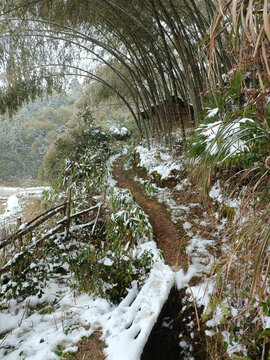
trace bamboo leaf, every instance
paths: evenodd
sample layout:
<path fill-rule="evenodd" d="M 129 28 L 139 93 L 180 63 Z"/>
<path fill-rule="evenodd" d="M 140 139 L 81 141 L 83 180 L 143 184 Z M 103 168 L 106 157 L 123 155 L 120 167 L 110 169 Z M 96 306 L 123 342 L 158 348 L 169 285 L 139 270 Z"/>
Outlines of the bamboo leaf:
<path fill-rule="evenodd" d="M 233 26 L 236 32 L 237 26 L 237 0 L 233 0 L 232 3 L 231 14 L 232 12 L 232 20 Z"/>
<path fill-rule="evenodd" d="M 264 92 L 265 88 L 265 87 L 260 73 L 258 73 L 259 82 L 261 87 Z"/>
<path fill-rule="evenodd" d="M 268 76 L 270 76 L 270 70 L 267 57 L 266 50 L 264 45 L 262 42 L 262 53 L 266 68 Z"/>
<path fill-rule="evenodd" d="M 265 32 L 267 36 L 269 41 L 270 41 L 270 25 L 268 11 L 268 0 L 264 0 L 263 18 L 264 22 L 264 26 Z"/>
<path fill-rule="evenodd" d="M 249 27 L 250 33 L 254 43 L 256 42 L 256 28 L 253 19 L 253 0 L 249 0 L 248 8 L 247 9 L 246 22 L 246 26 Z"/>
<path fill-rule="evenodd" d="M 223 17 L 224 17 L 223 6 L 221 0 L 218 0 L 219 10 Z"/>
<path fill-rule="evenodd" d="M 254 59 L 256 55 L 259 47 L 262 42 L 261 41 L 263 30 L 263 26 L 260 31 L 259 35 L 257 39 L 253 55 Z"/>
<path fill-rule="evenodd" d="M 209 62 L 208 77 L 210 77 L 210 73 L 212 65 L 212 63 L 215 51 L 215 42 L 216 34 L 222 20 L 222 14 L 219 14 L 215 23 L 213 27 L 210 28 L 210 40 L 209 45 L 210 43 L 209 50 Z"/>
<path fill-rule="evenodd" d="M 250 299 L 252 299 L 255 289 L 257 283 L 258 273 L 259 275 L 260 266 L 262 263 L 263 254 L 264 254 L 268 244 L 270 237 L 270 228 L 267 230 L 264 237 L 260 243 L 259 246 L 256 256 L 255 262 L 255 266 L 254 271 L 252 284 L 250 292 Z"/>
<path fill-rule="evenodd" d="M 252 39 L 246 25 L 246 22 L 244 12 L 244 2 L 241 3 L 240 11 L 242 30 L 245 34 L 249 41 L 250 42 L 252 42 Z"/>

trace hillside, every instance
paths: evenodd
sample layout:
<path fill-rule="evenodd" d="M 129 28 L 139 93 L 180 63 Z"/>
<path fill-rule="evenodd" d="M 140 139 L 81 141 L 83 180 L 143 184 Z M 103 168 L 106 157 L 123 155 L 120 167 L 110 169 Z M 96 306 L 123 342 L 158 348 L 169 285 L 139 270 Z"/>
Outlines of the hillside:
<path fill-rule="evenodd" d="M 68 122 L 73 116 L 75 108 L 74 103 L 78 96 L 79 89 L 75 90 L 66 94 L 61 94 L 55 93 L 51 96 L 26 104 L 10 119 L 7 115 L 0 118 L 0 184 L 18 186 L 27 185 L 31 185 L 37 181 L 41 182 L 45 180 L 43 172 L 43 160 L 45 153 L 60 133 L 64 131 Z"/>
<path fill-rule="evenodd" d="M 29 250 L 38 239 L 38 234 L 22 251 L 30 257 L 27 262 L 15 261 L 14 268 L 7 277 L 12 276 L 2 289 L 1 331 L 2 335 L 1 356 L 5 359 L 83 359 L 86 353 L 89 358 L 100 359 L 102 350 L 111 359 L 150 359 L 155 358 L 168 359 L 168 351 L 171 359 L 208 359 L 218 355 L 221 359 L 230 358 L 235 354 L 251 354 L 250 358 L 255 358 L 259 346 L 266 348 L 270 317 L 268 300 L 265 295 L 257 296 L 249 303 L 247 290 L 252 278 L 252 268 L 242 268 L 242 257 L 231 258 L 239 245 L 232 240 L 233 228 L 241 236 L 246 231 L 245 227 L 254 216 L 254 210 L 243 209 L 243 199 L 239 194 L 230 198 L 224 182 L 222 188 L 218 177 L 213 184 L 208 197 L 203 194 L 203 185 L 183 156 L 181 138 L 177 133 L 173 157 L 169 148 L 155 141 L 150 151 L 144 144 L 134 147 L 125 144 L 123 154 L 119 153 L 119 145 L 115 144 L 114 153 L 108 157 L 109 174 L 102 181 L 106 180 L 105 193 L 100 194 L 100 182 L 93 202 L 102 204 L 100 213 L 93 212 L 95 222 L 88 218 L 71 221 L 68 240 L 65 240 L 65 230 L 43 242 L 43 255 Z M 82 177 L 78 183 L 73 174 L 72 183 L 74 202 L 73 206 L 81 208 L 89 193 L 82 196 Z M 254 248 L 246 244 L 246 254 L 252 267 Z M 83 163 L 75 165 L 75 175 L 92 157 L 88 154 Z M 268 279 L 262 275 L 264 294 L 269 291 Z M 244 338 L 241 334 L 242 318 L 246 321 Z M 268 214 L 269 208 L 259 208 L 259 215 Z M 235 271 L 239 272 L 239 283 L 235 281 Z M 16 269 L 25 269 L 19 277 Z M 106 230 L 104 234 L 97 229 L 104 228 L 104 220 Z M 97 226 L 92 233 L 85 229 Z M 93 182 L 89 188 L 93 197 Z M 80 200 L 75 200 L 79 190 Z"/>
<path fill-rule="evenodd" d="M 2 0 L 0 5 L 1 33 L 0 75 L 0 358 L 4 360 L 87 360 L 168 360 L 270 360 L 270 19 L 269 0 Z M 38 190 L 28 187 L 39 184 Z"/>

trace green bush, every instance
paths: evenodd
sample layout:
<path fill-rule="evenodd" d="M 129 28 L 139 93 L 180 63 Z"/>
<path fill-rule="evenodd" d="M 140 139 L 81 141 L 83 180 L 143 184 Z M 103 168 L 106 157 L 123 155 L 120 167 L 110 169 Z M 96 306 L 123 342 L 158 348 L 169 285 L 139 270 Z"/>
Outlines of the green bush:
<path fill-rule="evenodd" d="M 269 152 L 270 146 L 270 134 L 264 124 L 258 124 L 252 120 L 247 118 L 227 121 L 222 121 L 211 123 L 207 121 L 199 125 L 189 136 L 189 145 L 187 154 L 191 162 L 204 165 L 210 165 L 213 170 L 231 165 L 236 165 L 238 170 L 245 169 L 252 166 L 257 162 L 263 160 Z"/>
<path fill-rule="evenodd" d="M 68 263 L 76 281 L 76 286 L 81 292 L 85 292 L 106 298 L 113 304 L 118 304 L 127 294 L 132 282 L 136 280 L 139 286 L 141 285 L 152 266 L 152 253 L 148 251 L 144 251 L 141 255 L 137 255 L 135 249 L 126 249 L 115 244 L 108 248 L 102 247 L 98 249 L 91 247 L 86 247 L 78 251 L 75 257 L 73 256 L 68 259 Z"/>
<path fill-rule="evenodd" d="M 111 242 L 116 242 L 121 245 L 125 245 L 128 243 L 137 244 L 141 242 L 152 240 L 152 227 L 147 216 L 142 209 L 134 200 L 130 191 L 126 190 L 119 190 L 115 191 L 114 188 L 111 188 L 110 195 L 110 204 L 112 208 L 112 212 L 107 224 L 107 235 Z"/>

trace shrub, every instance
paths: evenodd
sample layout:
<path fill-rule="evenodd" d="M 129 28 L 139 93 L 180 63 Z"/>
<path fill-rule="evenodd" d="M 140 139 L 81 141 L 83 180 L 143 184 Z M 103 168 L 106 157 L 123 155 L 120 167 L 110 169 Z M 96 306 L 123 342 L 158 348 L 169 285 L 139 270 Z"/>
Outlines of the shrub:
<path fill-rule="evenodd" d="M 127 294 L 128 290 L 131 286 L 132 281 L 137 281 L 140 287 L 147 274 L 150 270 L 152 266 L 152 252 L 146 251 L 138 255 L 135 249 L 126 249 L 116 244 L 111 244 L 109 248 L 104 246 L 98 249 L 93 247 L 86 247 L 78 251 L 75 257 L 73 256 L 68 259 L 69 266 L 74 276 L 76 282 L 75 286 L 81 291 L 89 293 L 106 298 L 114 304 L 118 304 Z"/>

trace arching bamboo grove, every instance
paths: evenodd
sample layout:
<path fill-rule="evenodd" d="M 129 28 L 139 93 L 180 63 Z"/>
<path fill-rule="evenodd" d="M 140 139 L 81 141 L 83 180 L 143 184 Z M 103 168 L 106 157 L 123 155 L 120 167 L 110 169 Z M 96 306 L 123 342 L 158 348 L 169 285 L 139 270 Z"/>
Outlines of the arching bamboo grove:
<path fill-rule="evenodd" d="M 44 91 L 51 92 L 53 88 L 60 88 L 68 76 L 76 74 L 91 81 L 99 81 L 117 95 L 129 109 L 142 135 L 157 134 L 170 134 L 172 128 L 177 122 L 181 126 L 183 137 L 185 136 L 185 122 L 180 110 L 181 105 L 185 109 L 190 121 L 200 119 L 202 107 L 201 93 L 219 81 L 219 71 L 218 67 L 211 71 L 211 76 L 207 77 L 208 61 L 206 55 L 198 56 L 203 41 L 207 41 L 206 37 L 216 8 L 216 2 L 212 0 L 199 1 L 191 0 L 135 0 L 131 1 L 121 0 L 58 0 L 16 1 L 1 1 L 1 80 L 2 84 L 0 107 L 2 113 L 15 111 L 26 100 L 33 99 Z M 101 78 L 97 71 L 99 62 L 108 67 L 112 78 L 118 77 L 117 84 Z M 230 69 L 230 63 L 226 56 L 220 39 L 216 46 L 216 56 L 223 59 L 224 66 Z"/>

